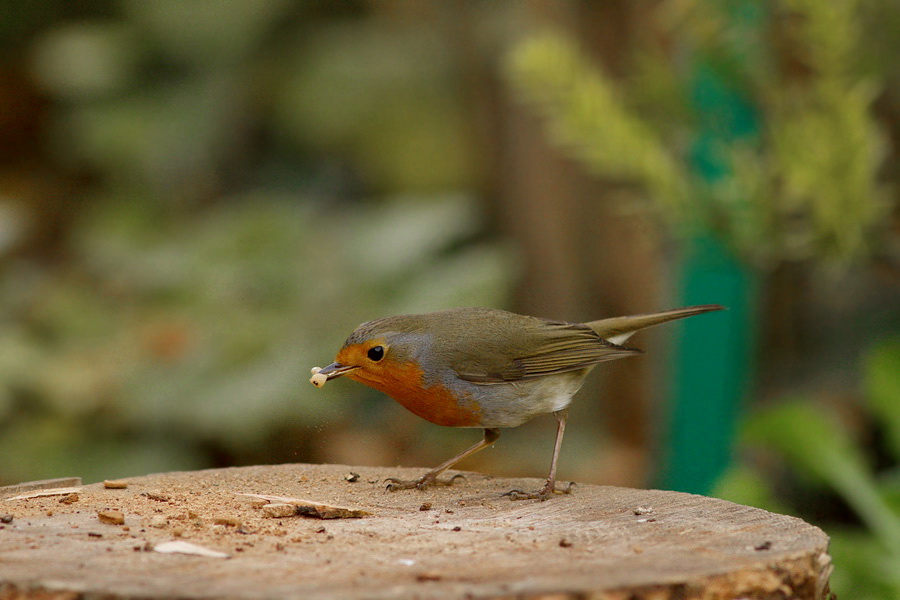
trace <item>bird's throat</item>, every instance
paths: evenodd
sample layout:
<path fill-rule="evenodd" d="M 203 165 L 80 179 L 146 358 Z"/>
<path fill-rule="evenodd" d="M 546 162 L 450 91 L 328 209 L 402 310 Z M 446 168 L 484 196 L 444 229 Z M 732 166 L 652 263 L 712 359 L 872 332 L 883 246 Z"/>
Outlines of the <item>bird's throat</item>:
<path fill-rule="evenodd" d="M 345 375 L 348 377 L 384 393 L 418 416 L 438 425 L 457 427 L 480 427 L 481 411 L 476 402 L 465 394 L 457 394 L 440 384 L 426 386 L 421 368 L 411 362 L 392 365 L 377 372 L 367 369 L 359 369 Z"/>

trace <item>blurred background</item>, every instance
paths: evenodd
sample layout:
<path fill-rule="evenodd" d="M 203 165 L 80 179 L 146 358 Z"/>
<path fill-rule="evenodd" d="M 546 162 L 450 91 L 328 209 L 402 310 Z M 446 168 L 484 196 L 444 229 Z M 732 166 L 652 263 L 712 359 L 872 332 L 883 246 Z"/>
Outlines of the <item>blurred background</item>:
<path fill-rule="evenodd" d="M 0 483 L 79 475 L 87 482 L 171 470 L 293 461 L 430 467 L 478 440 L 481 433 L 429 425 L 367 387 L 341 380 L 318 391 L 308 383 L 309 367 L 327 364 L 356 324 L 383 316 L 469 305 L 492 306 L 555 319 L 582 321 L 698 303 L 725 303 L 731 310 L 697 317 L 633 338 L 648 355 L 601 365 L 575 400 L 560 467 L 561 479 L 704 493 L 804 517 L 832 534 L 837 587 L 860 599 L 900 596 L 900 258 L 897 151 L 900 131 L 900 4 L 894 0 L 623 0 L 555 2 L 112 0 L 21 2 L 2 0 L 0 4 Z M 501 475 L 546 476 L 555 428 L 550 416 L 514 430 L 461 467 Z"/>

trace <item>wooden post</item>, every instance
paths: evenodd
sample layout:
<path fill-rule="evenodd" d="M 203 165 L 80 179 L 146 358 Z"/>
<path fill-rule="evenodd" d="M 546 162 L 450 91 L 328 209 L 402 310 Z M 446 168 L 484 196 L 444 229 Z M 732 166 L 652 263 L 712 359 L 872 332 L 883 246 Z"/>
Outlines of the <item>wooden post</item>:
<path fill-rule="evenodd" d="M 115 483 L 83 486 L 77 492 L 40 489 L 23 494 L 0 491 L 0 599 L 143 598 L 496 598 L 531 597 L 621 599 L 826 598 L 830 566 L 825 533 L 801 520 L 710 498 L 676 492 L 583 485 L 547 501 L 512 501 L 500 495 L 511 488 L 536 489 L 542 481 L 494 478 L 469 472 L 450 487 L 387 493 L 382 482 L 387 476 L 411 477 L 421 473 L 419 469 L 382 468 L 292 464 L 149 475 Z M 335 516 L 366 516 L 325 520 L 300 514 Z M 245 494 L 288 497 L 267 500 Z M 308 499 L 312 508 L 295 508 Z"/>

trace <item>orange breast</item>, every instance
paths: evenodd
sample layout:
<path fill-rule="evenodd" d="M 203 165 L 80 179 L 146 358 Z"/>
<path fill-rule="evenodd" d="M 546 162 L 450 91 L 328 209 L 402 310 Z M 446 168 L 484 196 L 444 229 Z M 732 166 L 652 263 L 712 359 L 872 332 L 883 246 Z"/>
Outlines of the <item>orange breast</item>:
<path fill-rule="evenodd" d="M 376 369 L 361 369 L 348 373 L 347 377 L 369 386 L 386 394 L 416 415 L 438 425 L 457 427 L 479 426 L 481 413 L 477 403 L 467 397 L 457 398 L 455 394 L 439 383 L 425 388 L 422 370 L 413 362 L 395 363 Z"/>

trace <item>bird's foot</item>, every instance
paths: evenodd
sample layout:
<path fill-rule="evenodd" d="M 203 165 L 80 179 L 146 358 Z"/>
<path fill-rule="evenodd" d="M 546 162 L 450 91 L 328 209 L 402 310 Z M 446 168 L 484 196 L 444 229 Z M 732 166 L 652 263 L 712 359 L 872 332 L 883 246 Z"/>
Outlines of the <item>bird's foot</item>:
<path fill-rule="evenodd" d="M 426 489 L 431 486 L 450 486 L 458 478 L 464 478 L 463 474 L 456 474 L 449 478 L 444 480 L 438 479 L 436 475 L 432 475 L 429 473 L 417 479 L 411 480 L 402 480 L 395 478 L 386 478 L 387 485 L 386 489 L 392 492 L 407 489 L 416 488 L 422 490 Z"/>
<path fill-rule="evenodd" d="M 533 492 L 526 492 L 516 489 L 508 491 L 502 496 L 507 496 L 512 500 L 538 499 L 542 501 L 547 500 L 553 493 L 564 494 L 569 494 L 575 486 L 575 482 L 570 482 L 558 490 L 555 481 L 549 481 L 541 488 Z"/>

